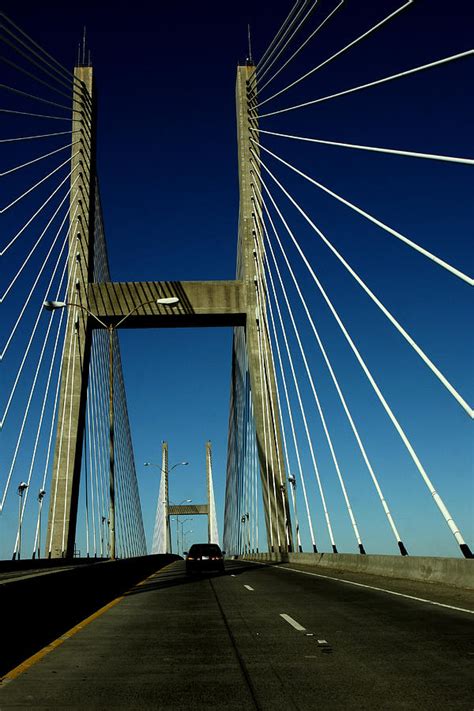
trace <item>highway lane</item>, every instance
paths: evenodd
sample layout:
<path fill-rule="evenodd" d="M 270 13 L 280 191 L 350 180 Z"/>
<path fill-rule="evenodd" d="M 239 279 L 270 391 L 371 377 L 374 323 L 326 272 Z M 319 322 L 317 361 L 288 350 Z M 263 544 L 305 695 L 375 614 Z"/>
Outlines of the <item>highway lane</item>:
<path fill-rule="evenodd" d="M 148 579 L 113 606 L 13 680 L 4 682 L 0 690 L 0 709 L 25 708 L 229 709 L 246 707 L 262 709 L 458 709 L 474 709 L 474 615 L 274 567 L 253 565 L 237 561 L 227 561 L 226 575 L 187 579 L 181 560 Z"/>

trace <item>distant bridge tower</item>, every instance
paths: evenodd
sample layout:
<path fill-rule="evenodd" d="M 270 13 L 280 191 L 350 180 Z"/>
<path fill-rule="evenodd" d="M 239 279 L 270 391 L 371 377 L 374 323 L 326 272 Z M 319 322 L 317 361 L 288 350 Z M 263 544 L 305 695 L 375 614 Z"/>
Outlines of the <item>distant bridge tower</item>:
<path fill-rule="evenodd" d="M 210 440 L 206 444 L 206 462 L 207 504 L 191 504 L 170 505 L 168 489 L 168 442 L 162 442 L 162 461 L 160 483 L 156 513 L 152 549 L 153 554 L 173 553 L 172 547 L 170 517 L 184 515 L 192 516 L 197 515 L 208 515 L 208 542 L 219 544 L 219 541 L 212 473 L 212 446 Z"/>

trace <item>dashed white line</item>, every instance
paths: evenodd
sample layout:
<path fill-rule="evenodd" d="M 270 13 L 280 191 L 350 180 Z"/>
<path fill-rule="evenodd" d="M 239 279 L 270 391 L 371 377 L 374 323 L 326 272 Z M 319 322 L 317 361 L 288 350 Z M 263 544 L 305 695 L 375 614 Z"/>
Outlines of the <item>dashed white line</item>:
<path fill-rule="evenodd" d="M 306 631 L 306 628 L 301 625 L 295 620 L 287 614 L 285 613 L 280 613 L 280 617 L 281 617 L 294 628 L 299 631 Z"/>
<path fill-rule="evenodd" d="M 254 591 L 254 587 L 253 589 L 252 587 L 248 585 L 244 585 L 245 588 L 250 591 Z"/>

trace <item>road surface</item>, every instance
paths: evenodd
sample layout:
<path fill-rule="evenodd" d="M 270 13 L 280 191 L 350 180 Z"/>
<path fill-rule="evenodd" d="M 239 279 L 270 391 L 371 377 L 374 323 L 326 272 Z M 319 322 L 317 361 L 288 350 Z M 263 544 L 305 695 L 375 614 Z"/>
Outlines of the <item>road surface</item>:
<path fill-rule="evenodd" d="M 79 630 L 75 629 L 51 651 L 46 650 L 9 675 L 0 686 L 0 711 L 11 708 L 34 709 L 253 709 L 396 709 L 437 710 L 474 710 L 474 613 L 311 575 L 282 566 L 264 566 L 238 561 L 227 561 L 225 575 L 186 578 L 183 561 L 177 561 L 147 579 L 114 604 L 108 605 Z"/>

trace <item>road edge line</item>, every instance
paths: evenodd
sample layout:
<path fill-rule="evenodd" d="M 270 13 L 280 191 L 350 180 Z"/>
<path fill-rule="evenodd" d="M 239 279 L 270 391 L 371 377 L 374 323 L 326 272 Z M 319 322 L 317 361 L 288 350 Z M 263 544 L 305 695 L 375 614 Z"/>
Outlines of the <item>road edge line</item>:
<path fill-rule="evenodd" d="M 23 673 L 40 661 L 45 657 L 96 619 L 115 606 L 120 602 L 135 588 L 146 583 L 147 580 L 162 572 L 173 563 L 170 563 L 165 566 L 134 585 L 128 590 L 102 607 L 68 630 L 59 637 L 32 655 L 15 667 L 9 671 L 0 678 L 0 688 L 17 678 Z"/>

